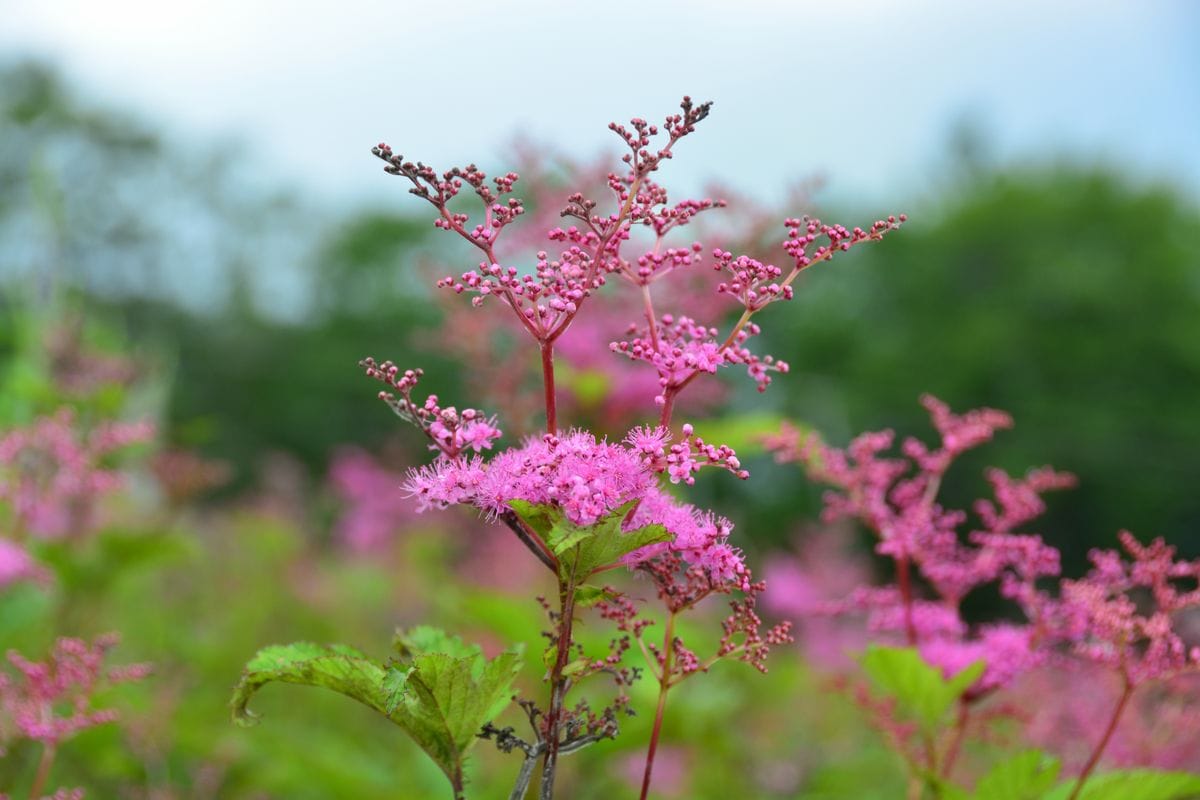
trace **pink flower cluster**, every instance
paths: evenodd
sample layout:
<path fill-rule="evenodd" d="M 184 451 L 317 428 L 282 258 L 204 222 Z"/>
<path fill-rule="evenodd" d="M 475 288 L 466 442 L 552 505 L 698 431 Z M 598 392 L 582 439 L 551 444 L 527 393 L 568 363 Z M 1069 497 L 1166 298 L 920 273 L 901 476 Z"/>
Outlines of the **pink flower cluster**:
<path fill-rule="evenodd" d="M 1059 601 L 1047 601 L 1057 634 L 1069 642 L 1075 655 L 1113 670 L 1131 687 L 1191 672 L 1200 671 L 1200 645 L 1188 645 L 1173 624 L 1183 612 L 1200 608 L 1200 561 L 1176 561 L 1174 548 L 1159 538 L 1147 546 L 1140 543 L 1132 534 L 1122 531 L 1118 539 L 1129 560 L 1114 550 L 1093 550 L 1090 556 L 1094 568 L 1080 580 L 1063 580 Z"/>
<path fill-rule="evenodd" d="M 818 438 L 789 427 L 768 443 L 781 461 L 801 461 L 812 476 L 837 488 L 826 495 L 825 519 L 857 518 L 878 537 L 877 552 L 894 560 L 896 584 L 855 589 L 844 601 L 818 604 L 827 613 L 866 612 L 869 629 L 916 645 L 924 659 L 952 675 L 981 660 L 986 670 L 963 698 L 970 705 L 1000 689 L 1036 685 L 1039 665 L 1052 663 L 1069 671 L 1099 670 L 1119 679 L 1117 708 L 1101 701 L 1100 738 L 1082 772 L 1090 774 L 1112 737 L 1131 739 L 1132 720 L 1119 729 L 1123 711 L 1153 702 L 1135 689 L 1152 682 L 1161 687 L 1186 676 L 1200 676 L 1200 646 L 1190 643 L 1181 626 L 1186 613 L 1200 613 L 1200 561 L 1178 561 L 1175 549 L 1159 539 L 1146 546 L 1125 531 L 1119 535 L 1122 551 L 1096 550 L 1091 553 L 1092 570 L 1080 580 L 1060 579 L 1056 593 L 1043 584 L 1060 576 L 1060 553 L 1037 536 L 1020 530 L 1044 511 L 1043 493 L 1073 486 L 1073 477 L 1041 467 L 1018 480 L 995 468 L 986 473 L 995 498 L 974 503 L 978 524 L 959 537 L 969 515 L 940 506 L 937 493 L 943 476 L 958 455 L 991 439 L 996 430 L 1012 425 L 1009 416 L 986 408 L 959 416 L 935 398 L 923 400 L 941 437 L 941 446 L 931 449 L 913 438 L 903 442 L 901 459 L 884 456 L 894 440 L 890 432 L 863 434 L 843 450 L 825 446 Z M 968 625 L 959 608 L 964 597 L 977 587 L 991 582 L 1024 612 L 1025 620 Z M 1074 715 L 1063 710 L 1034 714 L 1034 731 L 1058 730 L 1059 738 Z M 1195 705 L 1172 703 L 1173 694 L 1160 692 L 1164 714 L 1176 708 L 1181 718 L 1195 719 Z M 1057 693 L 1042 693 L 1039 706 L 1091 704 Z M 879 722 L 898 742 L 904 737 L 881 708 Z M 967 714 L 965 704 L 959 727 L 960 734 Z"/>
<path fill-rule="evenodd" d="M 666 693 L 680 679 L 705 670 L 718 659 L 736 657 L 762 670 L 769 647 L 791 639 L 786 623 L 763 633 L 755 604 L 765 585 L 753 581 L 740 552 L 729 544 L 729 522 L 674 500 L 659 487 L 660 475 L 672 483 L 691 484 L 698 469 L 713 465 L 742 478 L 749 477 L 733 449 L 704 441 L 689 424 L 672 436 L 672 417 L 679 394 L 697 379 L 727 365 L 743 365 L 762 391 L 788 364 L 751 352 L 746 343 L 761 330 L 750 318 L 773 301 L 792 298 L 794 281 L 803 269 L 897 228 L 904 218 L 877 221 L 868 231 L 825 225 L 816 219 L 788 219 L 784 250 L 794 262 L 787 271 L 719 248 L 710 250 L 725 281 L 710 295 L 734 297 L 743 312 L 724 337 L 691 306 L 679 314 L 656 312 L 653 289 L 658 280 L 698 265 L 706 248 L 698 242 L 668 244 L 663 237 L 726 202 L 709 198 L 670 203 L 665 189 L 651 178 L 677 145 L 708 115 L 711 103 L 695 104 L 685 96 L 678 112 L 657 126 L 639 118 L 609 126 L 625 143 L 625 170 L 606 175 L 611 211 L 580 190 L 569 195 L 561 215 L 569 221 L 545 234 L 555 248 L 537 248 L 526 271 L 497 255 L 497 244 L 527 207 L 511 194 L 519 176 L 511 172 L 491 180 L 473 165 L 441 172 L 404 159 L 382 143 L 372 152 L 387 163 L 385 171 L 409 180 L 413 192 L 437 211 L 436 228 L 453 232 L 479 251 L 476 268 L 437 280 L 438 287 L 471 294 L 474 307 L 496 298 L 537 345 L 541 369 L 546 433 L 485 459 L 481 454 L 500 435 L 492 419 L 440 407 L 434 397 L 419 406 L 411 397 L 420 372 L 402 372 L 391 362 L 362 361 L 367 374 L 393 389 L 380 395 L 398 415 L 422 428 L 439 454 L 432 465 L 410 471 L 403 486 L 421 509 L 465 504 L 503 521 L 535 556 L 559 578 L 560 610 L 550 612 L 553 665 L 546 676 L 553 689 L 537 737 L 546 743 L 542 780 L 543 797 L 551 793 L 559 749 L 572 743 L 572 714 L 565 706 L 576 594 L 558 559 L 537 528 L 514 510 L 514 501 L 550 507 L 575 526 L 592 526 L 620 512 L 626 532 L 658 523 L 672 535 L 671 542 L 644 547 L 623 560 L 651 579 L 669 613 L 661 647 L 645 646 L 661 692 L 643 780 L 642 797 L 647 795 Z M 622 282 L 637 294 L 639 320 L 609 350 L 652 366 L 658 377 L 657 426 L 634 429 L 620 444 L 589 432 L 560 425 L 555 351 L 585 305 L 609 282 Z M 675 617 L 714 593 L 738 592 L 745 597 L 733 600 L 715 656 L 701 661 L 673 632 Z M 600 613 L 636 635 L 630 607 L 607 594 Z M 482 201 L 482 217 L 464 213 L 456 200 L 467 187 Z M 653 242 L 627 255 L 638 228 L 653 236 Z M 532 248 L 524 241 L 517 253 L 527 259 Z M 616 563 L 591 568 L 593 574 Z"/>
<path fill-rule="evenodd" d="M 559 436 L 530 437 L 522 446 L 503 451 L 488 461 L 476 457 L 466 461 L 440 459 L 431 465 L 410 471 L 404 487 L 409 496 L 416 497 L 421 508 L 472 505 L 492 515 L 508 510 L 510 501 L 520 499 L 531 503 L 553 505 L 562 509 L 569 520 L 577 525 L 589 525 L 642 495 L 653 484 L 653 476 L 638 454 L 620 445 L 598 440 L 588 432 L 575 431 Z"/>
<path fill-rule="evenodd" d="M 389 361 L 378 364 L 369 356 L 360 363 L 367 375 L 394 389 L 396 393 L 381 391 L 378 395 L 398 416 L 421 429 L 431 441 L 430 449 L 437 451 L 452 459 L 468 449 L 477 453 L 490 447 L 502 435 L 494 417 L 487 417 L 482 412 L 469 408 L 459 411 L 453 406 L 441 407 L 436 395 L 429 395 L 421 405 L 412 401 L 412 393 L 424 371 L 419 369 L 401 372 L 397 366 Z"/>
<path fill-rule="evenodd" d="M 740 552 L 727 544 L 731 523 L 673 500 L 658 488 L 655 473 L 671 469 L 665 433 L 642 430 L 631 433 L 630 446 L 604 441 L 585 431 L 574 431 L 558 436 L 531 437 L 521 446 L 505 450 L 487 461 L 477 457 L 455 461 L 446 457 L 422 468 L 410 470 L 403 487 L 407 496 L 415 498 L 420 509 L 465 505 L 473 506 L 494 517 L 510 510 L 510 501 L 517 500 L 559 508 L 572 523 L 583 526 L 593 524 L 634 500 L 638 503 L 624 525 L 628 531 L 650 524 L 662 524 L 675 538 L 669 545 L 653 545 L 636 552 L 626 563 L 638 564 L 669 549 L 682 554 L 689 564 L 701 565 L 713 580 L 741 585 L 749 579 Z M 726 448 L 713 448 L 712 463 L 731 468 L 728 460 L 737 458 Z M 697 467 L 687 444 L 687 476 Z"/>
<path fill-rule="evenodd" d="M 22 547 L 16 543 L 5 539 L 0 539 L 0 589 L 22 581 L 29 581 L 39 583 L 44 583 L 49 580 L 49 573 Z"/>
<path fill-rule="evenodd" d="M 0 437 L 0 502 L 7 502 L 15 519 L 14 526 L 20 533 L 28 532 L 46 539 L 85 533 L 93 521 L 94 504 L 99 497 L 116 491 L 123 484 L 119 473 L 102 465 L 106 456 L 131 444 L 150 440 L 155 430 L 150 423 L 102 423 L 87 434 L 81 434 L 71 410 L 63 409 L 54 415 L 39 419 L 28 427 L 15 429 Z"/>
<path fill-rule="evenodd" d="M 0 672 L 0 705 L 9 734 L 54 746 L 85 729 L 116 720 L 116 710 L 93 708 L 93 696 L 102 685 L 142 680 L 151 672 L 148 665 L 138 664 L 106 669 L 103 662 L 106 654 L 117 642 L 117 637 L 111 634 L 99 637 L 91 643 L 71 638 L 59 638 L 46 661 L 33 663 L 14 651 L 8 652 L 8 660 L 16 670 L 17 679 Z"/>
<path fill-rule="evenodd" d="M 875 551 L 896 561 L 897 585 L 856 590 L 845 602 L 829 604 L 828 611 L 866 611 L 870 628 L 879 633 L 902 634 L 909 643 L 917 645 L 926 659 L 952 674 L 985 655 L 986 671 L 972 691 L 980 695 L 1011 683 L 1016 676 L 1042 662 L 1046 656 L 1042 638 L 1043 595 L 1035 585 L 1040 578 L 1059 575 L 1059 553 L 1036 535 L 1016 532 L 1017 528 L 1044 512 L 1042 493 L 1074 485 L 1073 477 L 1044 467 L 1017 480 L 996 469 L 987 473 L 996 499 L 979 501 L 975 506 L 981 525 L 961 539 L 958 530 L 969 520 L 966 512 L 944 508 L 937 500 L 942 478 L 957 456 L 990 440 L 998 429 L 1012 426 L 1010 416 L 987 408 L 957 415 L 934 397 L 922 399 L 941 438 L 940 446 L 932 449 L 912 437 L 902 444 L 903 459 L 884 456 L 895 440 L 891 431 L 863 434 L 843 450 L 826 446 L 815 436 L 805 437 L 792 428 L 767 443 L 781 461 L 803 461 L 811 476 L 838 489 L 826 494 L 825 520 L 852 518 L 861 521 L 879 538 Z M 1002 594 L 1022 605 L 1029 622 L 982 625 L 973 629 L 961 618 L 960 603 L 971 590 L 988 583 L 998 583 Z M 917 595 L 912 570 L 916 570 L 936 596 L 930 600 Z"/>
<path fill-rule="evenodd" d="M 579 191 L 569 195 L 562 214 L 575 224 L 550 229 L 546 239 L 560 246 L 557 256 L 540 249 L 528 274 L 497 256 L 496 241 L 526 206 L 516 198 L 500 203 L 519 179 L 515 172 L 494 179 L 494 191 L 474 165 L 438 173 L 424 164 L 406 161 L 382 143 L 371 151 L 387 163 L 386 171 L 412 182 L 411 192 L 429 202 L 438 211 L 435 226 L 454 232 L 477 248 L 483 257 L 476 269 L 439 279 L 437 286 L 475 295 L 473 305 L 481 305 L 487 297 L 498 297 L 540 347 L 548 396 L 546 432 L 557 433 L 552 364 L 554 344 L 568 331 L 584 303 L 614 276 L 639 289 L 644 325 L 631 325 L 625 339 L 611 343 L 612 350 L 655 367 L 659 381 L 660 424 L 669 424 L 677 395 L 700 375 L 713 373 L 724 364 L 743 364 L 761 391 L 770 383 L 772 372 L 787 372 L 787 363 L 752 353 L 745 343 L 760 330 L 749 318 L 772 301 L 793 297 L 792 283 L 803 270 L 863 242 L 878 240 L 905 221 L 903 216 L 876 221 L 869 230 L 849 229 L 807 218 L 785 220 L 788 234 L 782 248 L 794 261 L 788 273 L 748 256 L 735 256 L 719 247 L 714 250 L 715 268 L 730 275 L 717 292 L 735 297 L 744 307 L 744 314 L 722 340 L 715 329 L 689 315 L 657 314 L 650 288 L 658 279 L 700 262 L 704 247 L 697 242 L 675 247 L 664 244 L 664 235 L 693 221 L 699 213 L 727 205 L 721 199 L 690 199 L 670 205 L 666 190 L 651 177 L 680 141 L 708 116 L 711 103 L 695 104 L 685 96 L 679 114 L 669 116 L 660 129 L 667 141 L 655 147 L 660 128 L 637 117 L 626 125 L 610 124 L 629 150 L 623 158 L 629 169 L 625 174 L 609 173 L 606 182 L 618 210 L 608 214 L 598 213 L 598 203 Z M 468 185 L 484 204 L 483 220 L 472 224 L 468 215 L 449 206 Z M 634 258 L 621 251 L 637 226 L 653 230 L 654 245 Z"/>
<path fill-rule="evenodd" d="M 727 470 L 742 480 L 749 479 L 749 472 L 743 469 L 735 451 L 727 445 L 712 445 L 694 433 L 694 425 L 686 423 L 681 426 L 682 440 L 672 445 L 670 431 L 663 427 L 650 428 L 642 427 L 634 429 L 626 438 L 626 443 L 645 456 L 649 465 L 653 471 L 666 474 L 672 483 L 695 484 L 694 474 L 704 467 L 709 466 Z"/>

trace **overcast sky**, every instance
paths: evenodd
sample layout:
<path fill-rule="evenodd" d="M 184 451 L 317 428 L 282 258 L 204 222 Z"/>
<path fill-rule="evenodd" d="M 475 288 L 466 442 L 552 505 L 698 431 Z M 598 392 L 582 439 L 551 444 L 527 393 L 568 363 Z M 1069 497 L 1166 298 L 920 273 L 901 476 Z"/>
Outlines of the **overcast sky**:
<path fill-rule="evenodd" d="M 1125 162 L 1136 173 L 1170 177 L 1196 191 L 1200 183 L 1200 2 L 845 2 L 768 2 L 764 0 L 694 0 L 690 2 L 459 0 L 430 3 L 347 0 L 326 5 L 240 0 L 161 2 L 0 0 L 0 48 L 7 56 L 40 55 L 58 64 L 86 97 L 125 105 L 198 141 L 217 136 L 246 141 L 269 175 L 290 171 L 294 181 L 332 199 L 396 192 L 367 149 L 382 138 L 406 155 L 440 165 L 471 160 L 500 168 L 505 145 L 517 131 L 583 155 L 609 144 L 608 120 L 667 114 L 684 93 L 717 101 L 713 117 L 669 167 L 687 185 L 709 176 L 776 194 L 790 177 L 822 172 L 839 194 L 865 195 L 883 203 L 921 193 L 957 119 L 974 118 L 1003 158 L 1064 154 Z"/>

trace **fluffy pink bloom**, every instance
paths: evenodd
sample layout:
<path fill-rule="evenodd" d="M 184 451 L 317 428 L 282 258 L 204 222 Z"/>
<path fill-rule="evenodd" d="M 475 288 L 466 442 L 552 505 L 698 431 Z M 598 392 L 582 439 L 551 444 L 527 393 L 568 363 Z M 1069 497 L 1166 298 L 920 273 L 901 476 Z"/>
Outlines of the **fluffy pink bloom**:
<path fill-rule="evenodd" d="M 928 662 L 941 668 L 948 678 L 980 660 L 985 664 L 984 674 L 971 689 L 972 694 L 977 695 L 1010 685 L 1017 677 L 1047 660 L 1049 654 L 1035 639 L 1033 629 L 1026 625 L 997 624 L 984 626 L 971 638 L 933 638 L 923 641 L 920 646 L 921 655 Z"/>
<path fill-rule="evenodd" d="M 714 446 L 695 434 L 693 426 L 686 422 L 682 427 L 683 438 L 678 443 L 670 444 L 671 434 L 666 428 L 636 428 L 626 437 L 625 442 L 645 457 L 648 465 L 653 471 L 666 474 L 672 483 L 694 484 L 694 474 L 704 467 L 711 466 L 727 470 L 742 480 L 749 478 L 749 472 L 743 469 L 735 451 L 726 445 Z"/>
<path fill-rule="evenodd" d="M 651 487 L 643 494 L 633 514 L 625 523 L 625 528 L 631 530 L 651 524 L 660 524 L 674 537 L 671 542 L 644 547 L 626 557 L 626 562 L 632 565 L 643 563 L 668 551 L 678 554 L 686 564 L 703 569 L 710 579 L 719 584 L 729 584 L 740 588 L 749 584 L 750 573 L 744 562 L 741 552 L 727 544 L 733 527 L 729 520 L 680 502 L 656 487 Z"/>
<path fill-rule="evenodd" d="M 378 395 L 396 415 L 420 429 L 431 440 L 430 449 L 454 460 L 467 450 L 477 453 L 492 447 L 493 442 L 501 437 L 502 432 L 496 425 L 496 418 L 473 408 L 459 410 L 453 406 L 441 407 L 437 395 L 429 395 L 423 403 L 413 400 L 412 394 L 424 372 L 419 369 L 402 371 L 391 360 L 378 363 L 368 356 L 360 362 L 367 376 L 378 380 L 395 391 L 381 390 Z"/>
<path fill-rule="evenodd" d="M 422 507 L 443 507 L 456 504 L 472 505 L 492 515 L 509 510 L 510 501 L 519 500 L 561 508 L 569 520 L 579 525 L 590 525 L 630 501 L 638 499 L 654 484 L 654 478 L 639 453 L 624 446 L 597 439 L 586 431 L 573 431 L 562 435 L 530 438 L 521 446 L 503 451 L 488 461 L 475 457 L 461 462 L 443 458 L 426 467 L 410 471 L 404 487 L 409 495 L 417 498 Z"/>

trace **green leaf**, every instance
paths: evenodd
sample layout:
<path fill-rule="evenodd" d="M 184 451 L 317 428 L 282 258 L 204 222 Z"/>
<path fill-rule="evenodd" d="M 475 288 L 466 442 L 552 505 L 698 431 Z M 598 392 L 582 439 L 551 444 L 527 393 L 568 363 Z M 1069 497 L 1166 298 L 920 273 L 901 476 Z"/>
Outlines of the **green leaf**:
<path fill-rule="evenodd" d="M 566 520 L 562 520 L 553 527 L 548 538 L 548 542 L 555 555 L 560 557 L 582 541 L 594 535 L 594 528 L 576 526 Z"/>
<path fill-rule="evenodd" d="M 465 643 L 460 637 L 448 634 L 440 629 L 430 626 L 418 626 L 404 631 L 397 631 L 394 644 L 400 658 L 406 659 L 419 654 L 440 653 L 458 658 L 475 659 L 483 656 L 479 646 Z"/>
<path fill-rule="evenodd" d="M 1040 800 L 1054 786 L 1062 764 L 1056 759 L 1036 750 L 1027 750 L 993 766 L 978 782 L 975 787 L 974 800 Z"/>
<path fill-rule="evenodd" d="M 553 506 L 535 504 L 519 499 L 509 500 L 509 505 L 521 520 L 531 527 L 544 541 L 548 539 L 550 532 L 557 521 L 562 519 L 562 512 Z"/>
<path fill-rule="evenodd" d="M 947 681 L 946 686 L 953 700 L 957 700 L 969 690 L 982 676 L 986 668 L 986 663 L 982 660 L 978 660 L 970 664 Z"/>
<path fill-rule="evenodd" d="M 864 669 L 875 684 L 885 695 L 895 698 L 901 711 L 919 723 L 926 733 L 933 733 L 951 707 L 980 676 L 985 666 L 982 661 L 976 662 L 948 680 L 944 678 L 940 670 L 926 663 L 914 648 L 870 646 L 863 660 Z"/>
<path fill-rule="evenodd" d="M 674 537 L 661 525 L 653 524 L 628 532 L 621 529 L 625 519 L 635 506 L 637 501 L 630 501 L 599 520 L 590 527 L 592 534 L 579 543 L 576 557 L 573 562 L 574 574 L 579 579 L 585 578 L 600 568 L 610 566 L 619 561 L 622 557 L 647 545 L 670 541 Z M 566 564 L 572 560 L 567 558 L 562 560 Z"/>
<path fill-rule="evenodd" d="M 647 545 L 670 541 L 672 536 L 662 525 L 650 525 L 630 532 L 622 531 L 623 522 L 638 501 L 630 501 L 589 526 L 579 526 L 567 519 L 561 510 L 549 505 L 537 505 L 514 499 L 510 504 L 516 514 L 541 536 L 560 561 L 560 575 L 564 580 L 571 579 L 581 581 L 599 569 L 611 566 L 627 554 Z"/>
<path fill-rule="evenodd" d="M 328 688 L 354 699 L 384 714 L 388 703 L 387 692 L 384 688 L 385 670 L 357 651 L 342 645 L 329 647 L 306 642 L 264 647 L 249 661 L 235 690 L 231 703 L 235 722 L 242 726 L 253 725 L 258 717 L 247 708 L 250 699 L 260 688 L 270 682 L 280 682 Z"/>
<path fill-rule="evenodd" d="M 723 443 L 734 449 L 744 460 L 748 456 L 763 452 L 763 441 L 767 436 L 778 433 L 786 417 L 774 412 L 753 412 L 707 420 L 703 423 L 705 441 Z M 807 434 L 810 429 L 793 423 L 794 427 L 800 428 L 802 434 Z"/>
<path fill-rule="evenodd" d="M 585 608 L 593 606 L 603 600 L 611 599 L 616 595 L 605 587 L 600 587 L 588 584 L 584 584 L 577 587 L 575 591 L 575 606 Z"/>
<path fill-rule="evenodd" d="M 574 675 L 584 670 L 588 665 L 592 663 L 591 659 L 585 657 L 574 660 L 566 665 L 565 666 L 562 673 L 565 676 L 569 676 Z"/>
<path fill-rule="evenodd" d="M 498 715 L 512 699 L 511 684 L 520 668 L 520 652 L 509 651 L 489 660 L 483 656 L 480 648 L 434 628 L 422 626 L 397 635 L 397 660 L 386 667 L 371 660 L 358 651 L 342 645 L 324 646 L 305 642 L 264 648 L 248 663 L 232 699 L 235 721 L 247 725 L 255 719 L 246 706 L 253 694 L 265 684 L 274 681 L 329 688 L 373 708 L 399 726 L 438 764 L 457 792 L 462 792 L 464 760 L 483 724 Z"/>
<path fill-rule="evenodd" d="M 384 693 L 384 713 L 390 716 L 400 704 L 407 686 L 408 679 L 412 672 L 412 668 L 406 669 L 391 665 L 386 671 L 382 686 Z"/>
<path fill-rule="evenodd" d="M 1200 775 L 1183 772 L 1170 772 L 1151 769 L 1131 769 L 1095 775 L 1088 780 L 1077 800 L 1195 800 L 1200 797 Z M 1072 779 L 1061 783 L 1045 796 L 1043 800 L 1067 800 L 1074 788 L 1076 781 Z"/>

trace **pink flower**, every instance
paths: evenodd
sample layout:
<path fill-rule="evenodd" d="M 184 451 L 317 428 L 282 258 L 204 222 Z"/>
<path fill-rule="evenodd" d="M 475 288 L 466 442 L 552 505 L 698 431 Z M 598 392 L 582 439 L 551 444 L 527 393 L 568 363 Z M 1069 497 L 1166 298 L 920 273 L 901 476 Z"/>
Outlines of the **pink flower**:
<path fill-rule="evenodd" d="M 20 526 L 41 537 L 52 538 L 85 533 L 93 521 L 94 504 L 99 498 L 120 488 L 123 479 L 116 471 L 101 466 L 102 457 L 131 444 L 148 440 L 155 431 L 149 423 L 103 423 L 86 434 L 79 430 L 72 411 L 62 409 L 52 416 L 40 418 L 28 427 L 15 429 L 0 437 L 0 500 L 11 504 Z"/>
<path fill-rule="evenodd" d="M 49 578 L 49 573 L 36 562 L 25 549 L 13 542 L 0 538 L 0 590 L 19 581 L 46 582 Z"/>
<path fill-rule="evenodd" d="M 0 704 L 21 736 L 53 747 L 84 729 L 113 721 L 117 718 L 116 710 L 92 708 L 92 696 L 101 684 L 141 680 L 149 674 L 149 667 L 143 664 L 106 669 L 103 664 L 105 654 L 117 641 L 115 634 L 98 637 L 93 643 L 71 638 L 59 638 L 45 662 L 31 662 L 15 651 L 9 651 L 8 660 L 18 673 L 17 681 L 0 673 Z"/>

